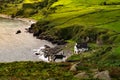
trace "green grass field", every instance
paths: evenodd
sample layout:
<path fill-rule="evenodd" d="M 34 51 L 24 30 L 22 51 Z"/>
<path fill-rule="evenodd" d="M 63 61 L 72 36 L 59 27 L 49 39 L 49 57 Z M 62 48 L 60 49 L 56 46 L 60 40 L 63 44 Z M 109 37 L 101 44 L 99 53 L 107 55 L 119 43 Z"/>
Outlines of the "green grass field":
<path fill-rule="evenodd" d="M 54 78 L 52 79 L 62 80 L 60 79 L 65 80 L 71 80 L 69 79 L 75 80 L 75 78 L 74 78 L 72 73 L 69 71 L 68 70 L 68 69 L 70 65 L 71 64 L 59 63 L 53 63 L 37 62 L 14 62 L 12 63 L 0 63 L 0 79 L 3 80 L 45 80 L 50 79 Z"/>
<path fill-rule="evenodd" d="M 24 3 L 33 3 L 41 1 L 42 0 L 24 0 Z"/>
<path fill-rule="evenodd" d="M 63 39 L 67 41 L 68 42 L 67 47 L 68 45 L 67 49 L 69 49 L 73 52 L 73 47 L 75 42 L 80 40 L 84 37 L 88 36 L 91 40 L 89 44 L 91 50 L 82 55 L 75 55 L 71 56 L 68 60 L 79 61 L 81 61 L 82 65 L 78 67 L 78 72 L 84 70 L 82 71 L 87 71 L 89 74 L 89 70 L 93 68 L 98 68 L 103 70 L 106 69 L 110 71 L 110 75 L 111 75 L 113 79 L 118 80 L 120 79 L 119 75 L 120 67 L 119 69 L 120 63 L 120 45 L 119 47 L 120 41 L 120 0 L 57 0 L 59 1 L 53 0 L 49 0 L 48 2 L 44 0 L 24 0 L 22 3 L 14 4 L 9 3 L 9 4 L 0 5 L 0 13 L 7 14 L 12 15 L 10 14 L 15 14 L 15 16 L 18 12 L 21 13 L 15 17 L 25 17 L 34 19 L 39 21 L 33 26 L 33 30 L 35 33 L 43 30 L 42 35 L 47 35 L 53 38 L 58 39 Z M 73 73 L 69 72 L 63 72 L 68 70 L 68 66 L 64 67 L 67 68 L 67 69 L 63 69 L 65 68 L 60 66 L 63 64 L 50 64 L 38 62 L 35 63 L 31 62 L 23 62 L 19 63 L 12 63 L 0 64 L 2 66 L 0 69 L 0 75 L 6 76 L 10 75 L 14 76 L 12 78 L 15 76 L 18 76 L 18 80 L 21 74 L 24 77 L 19 79 L 32 79 L 35 77 L 27 77 L 30 76 L 39 76 L 40 80 L 42 78 L 47 79 L 51 77 L 49 76 L 56 76 L 55 79 L 59 80 L 58 78 L 66 79 L 67 80 L 71 78 L 73 80 L 77 80 L 73 78 Z M 101 47 L 97 47 L 99 46 L 95 44 L 97 38 L 100 38 L 103 42 L 103 46 Z M 95 49 L 96 53 L 91 51 Z M 27 70 L 28 70 L 33 73 L 28 73 Z M 53 75 L 49 74 L 53 71 Z M 44 2 L 42 4 L 38 3 L 40 2 Z M 44 64 L 43 66 L 40 64 Z M 13 65 L 15 65 L 14 69 Z M 111 50 L 108 49 L 111 48 Z M 39 70 L 36 69 L 39 68 Z M 21 69 L 22 73 L 20 71 Z M 42 68 L 44 67 L 45 69 Z M 60 71 L 58 70 L 61 69 Z"/>

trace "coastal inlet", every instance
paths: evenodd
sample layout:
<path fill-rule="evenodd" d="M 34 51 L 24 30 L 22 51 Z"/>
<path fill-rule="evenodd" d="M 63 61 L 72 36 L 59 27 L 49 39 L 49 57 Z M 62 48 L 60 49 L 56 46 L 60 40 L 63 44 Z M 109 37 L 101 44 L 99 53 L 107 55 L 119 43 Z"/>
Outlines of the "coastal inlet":
<path fill-rule="evenodd" d="M 27 20 L 28 21 L 16 20 L 8 19 L 4 18 L 0 18 L 0 62 L 6 62 L 21 61 L 39 61 L 39 58 L 35 55 L 33 53 L 33 49 L 35 49 L 45 45 L 49 45 L 50 47 L 54 47 L 54 45 L 47 41 L 43 40 L 36 39 L 32 34 L 26 32 L 25 29 L 26 28 L 30 27 L 31 23 L 31 21 Z M 20 33 L 18 34 L 16 34 L 16 30 L 17 31 L 20 30 Z"/>

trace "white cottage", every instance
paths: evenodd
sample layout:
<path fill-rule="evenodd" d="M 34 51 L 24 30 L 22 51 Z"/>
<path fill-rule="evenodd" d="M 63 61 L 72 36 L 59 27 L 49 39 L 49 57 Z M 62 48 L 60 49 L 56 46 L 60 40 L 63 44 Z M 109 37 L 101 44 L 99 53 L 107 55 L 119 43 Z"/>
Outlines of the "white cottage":
<path fill-rule="evenodd" d="M 88 51 L 88 46 L 86 42 L 82 43 L 75 43 L 74 49 L 74 53 L 77 54 L 87 51 Z"/>

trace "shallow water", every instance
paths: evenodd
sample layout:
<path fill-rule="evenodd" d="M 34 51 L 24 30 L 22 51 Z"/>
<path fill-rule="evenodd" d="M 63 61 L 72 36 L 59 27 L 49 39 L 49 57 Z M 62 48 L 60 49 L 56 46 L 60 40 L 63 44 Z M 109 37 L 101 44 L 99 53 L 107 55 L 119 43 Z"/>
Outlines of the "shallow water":
<path fill-rule="evenodd" d="M 6 62 L 21 61 L 37 61 L 39 60 L 38 56 L 34 55 L 32 50 L 40 47 L 46 44 L 52 47 L 55 46 L 51 44 L 51 43 L 44 40 L 41 40 L 37 39 L 30 34 L 25 31 L 25 28 L 28 28 L 30 25 L 30 23 L 22 21 L 16 20 L 7 19 L 3 18 L 0 18 L 0 62 Z M 18 30 L 21 30 L 21 33 L 20 34 L 16 34 L 17 29 Z"/>

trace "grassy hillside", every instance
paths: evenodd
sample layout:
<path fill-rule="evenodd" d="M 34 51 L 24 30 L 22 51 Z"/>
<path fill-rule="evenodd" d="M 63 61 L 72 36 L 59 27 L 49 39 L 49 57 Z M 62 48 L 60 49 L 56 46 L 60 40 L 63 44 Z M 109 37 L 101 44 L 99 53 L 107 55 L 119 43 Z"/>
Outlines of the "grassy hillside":
<path fill-rule="evenodd" d="M 42 0 L 24 0 L 24 3 L 31 3 L 40 2 Z"/>
<path fill-rule="evenodd" d="M 101 37 L 103 40 L 103 42 L 109 42 L 114 43 L 112 42 L 118 43 L 119 41 L 119 27 L 120 19 L 119 21 L 120 13 L 120 3 L 118 0 L 116 1 L 109 0 L 105 1 L 103 0 L 99 1 L 91 0 L 93 1 L 73 0 L 69 0 L 65 2 L 63 1 L 65 0 L 58 0 L 58 1 L 53 3 L 47 10 L 45 6 L 41 11 L 42 17 L 39 22 L 34 26 L 36 27 L 32 27 L 34 32 L 39 34 L 43 28 L 40 26 L 47 26 L 47 29 L 43 30 L 42 34 L 38 35 L 41 37 L 41 35 L 45 35 L 51 38 L 50 34 L 51 35 L 53 36 L 52 39 L 55 38 L 62 39 L 60 38 L 67 40 L 71 39 L 75 41 L 78 41 L 79 38 L 88 36 L 89 37 L 90 37 L 92 42 L 95 42 L 96 38 Z M 35 18 L 39 15 L 35 14 L 35 15 L 31 16 L 31 18 Z M 69 30 L 71 30 L 72 29 L 71 33 Z M 66 30 L 68 31 L 65 32 L 65 29 Z M 66 35 L 62 35 L 65 34 L 66 33 Z M 45 11 L 45 15 L 44 13 Z M 46 23 L 47 22 L 49 23 Z M 114 38 L 116 39 L 113 39 Z"/>
<path fill-rule="evenodd" d="M 68 45 L 67 49 L 73 51 L 73 47 L 75 42 L 82 42 L 86 37 L 90 37 L 89 44 L 90 50 L 81 55 L 74 55 L 69 58 L 68 61 L 70 60 L 77 61 L 81 61 L 82 65 L 78 66 L 78 72 L 66 73 L 64 74 L 61 70 L 61 73 L 58 72 L 54 74 L 58 74 L 62 75 L 62 78 L 69 79 L 69 78 L 64 77 L 67 75 L 67 77 L 72 76 L 75 74 L 81 71 L 85 71 L 91 74 L 90 70 L 93 69 L 97 68 L 101 71 L 102 70 L 109 70 L 110 74 L 110 76 L 114 79 L 120 79 L 119 75 L 120 67 L 119 69 L 120 63 L 120 45 L 119 47 L 120 41 L 120 0 L 24 0 L 23 2 L 17 3 L 5 3 L 1 5 L 0 6 L 0 11 L 1 13 L 10 14 L 8 15 L 14 14 L 15 17 L 26 17 L 38 20 L 37 24 L 33 24 L 29 30 L 32 34 L 38 38 L 41 38 L 46 39 L 50 41 L 53 41 L 53 43 L 56 43 L 60 41 L 64 41 L 68 42 L 67 47 Z M 48 68 L 45 68 L 47 69 L 42 71 L 43 74 L 37 73 L 35 73 L 35 75 L 39 74 L 40 75 L 47 76 L 48 79 L 49 77 L 49 73 L 47 73 Z M 95 43 L 97 39 L 99 39 L 103 42 L 101 47 Z M 8 66 L 4 64 L 1 65 L 5 65 L 5 69 L 1 68 L 0 70 L 5 70 Z M 18 66 L 20 64 L 24 65 L 27 63 L 17 63 Z M 57 65 L 52 63 L 52 66 Z M 43 63 L 46 65 L 51 65 L 51 64 L 47 64 Z M 37 69 L 31 68 L 35 71 Z M 53 69 L 50 66 L 50 70 Z M 24 71 L 23 67 L 19 67 L 22 68 Z M 35 66 L 38 67 L 39 65 Z M 7 6 L 7 7 L 4 6 L 8 5 Z M 12 63 L 15 64 L 17 64 L 16 63 Z M 18 76 L 18 74 L 15 75 Z M 35 64 L 37 63 L 32 63 Z M 56 68 L 55 69 L 57 72 Z M 68 70 L 67 68 L 66 71 Z M 29 74 L 32 75 L 34 74 Z M 54 75 L 57 76 L 59 75 Z"/>
<path fill-rule="evenodd" d="M 45 80 L 49 79 L 62 80 L 70 80 L 70 79 L 74 80 L 76 78 L 74 78 L 72 73 L 69 71 L 68 71 L 70 64 L 61 63 L 63 64 L 57 63 L 52 63 L 36 62 L 24 62 L 18 63 L 20 62 L 15 62 L 13 63 L 1 63 L 0 66 L 1 66 L 0 69 L 0 80 Z"/>
<path fill-rule="evenodd" d="M 120 65 L 119 61 L 120 55 L 119 51 L 120 37 L 119 31 L 120 31 L 119 25 L 120 23 L 119 16 L 120 18 L 120 1 L 118 0 L 115 1 L 111 0 L 106 0 L 108 1 L 102 0 L 98 1 L 94 0 L 90 1 L 92 0 L 83 1 L 85 0 L 68 0 L 66 1 L 62 0 L 58 0 L 58 1 L 52 4 L 48 10 L 46 10 L 46 14 L 42 15 L 45 17 L 43 18 L 41 18 L 36 24 L 31 27 L 33 31 L 34 34 L 38 33 L 37 36 L 41 38 L 42 37 L 46 39 L 46 38 L 51 40 L 55 39 L 55 41 L 54 42 L 61 39 L 68 40 L 68 41 L 70 40 L 74 42 L 69 44 L 72 45 L 73 45 L 75 41 L 79 42 L 86 37 L 89 37 L 90 39 L 89 43 L 92 50 L 96 49 L 96 53 L 90 52 L 87 54 L 94 53 L 87 58 L 90 59 L 91 59 L 96 62 L 94 63 L 110 66 L 115 65 L 113 66 L 117 66 Z M 95 43 L 97 38 L 99 38 L 101 39 L 103 43 L 103 47 L 101 48 L 97 47 L 96 43 Z M 109 51 L 105 51 L 108 47 L 112 47 L 113 48 Z M 90 44 L 94 44 L 96 46 L 94 46 Z M 78 59 L 80 59 L 80 57 L 78 56 L 79 58 L 75 57 Z M 92 64 L 92 61 L 89 63 Z M 73 50 L 73 48 L 70 49 Z"/>

